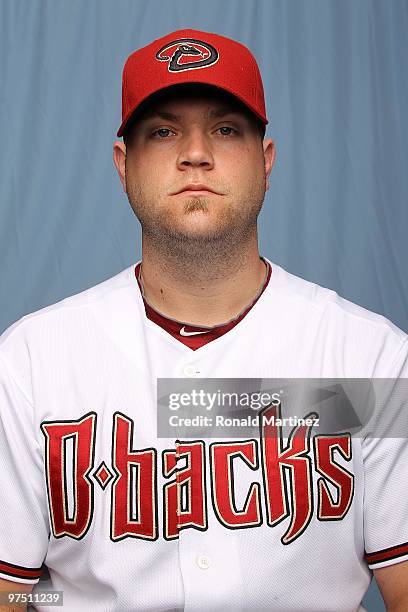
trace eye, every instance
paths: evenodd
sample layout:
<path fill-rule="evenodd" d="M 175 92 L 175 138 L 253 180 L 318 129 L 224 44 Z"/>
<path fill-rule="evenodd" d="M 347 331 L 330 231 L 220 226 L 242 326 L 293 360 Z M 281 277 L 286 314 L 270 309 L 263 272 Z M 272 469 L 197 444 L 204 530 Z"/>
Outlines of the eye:
<path fill-rule="evenodd" d="M 217 129 L 220 131 L 222 136 L 229 136 L 233 134 L 231 133 L 237 133 L 237 129 L 236 131 L 234 128 L 227 126 L 223 126 Z"/>
<path fill-rule="evenodd" d="M 168 128 L 159 128 L 152 133 L 152 137 L 155 137 L 156 135 L 160 138 L 158 139 L 164 139 L 168 137 L 172 131 Z"/>

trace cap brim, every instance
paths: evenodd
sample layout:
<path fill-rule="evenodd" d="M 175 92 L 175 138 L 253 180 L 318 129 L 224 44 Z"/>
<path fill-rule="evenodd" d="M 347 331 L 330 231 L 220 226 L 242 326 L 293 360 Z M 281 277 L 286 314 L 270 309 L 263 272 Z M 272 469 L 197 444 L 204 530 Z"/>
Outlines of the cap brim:
<path fill-rule="evenodd" d="M 120 138 L 125 132 L 127 126 L 131 119 L 136 113 L 140 113 L 154 100 L 162 94 L 169 90 L 173 90 L 180 87 L 187 85 L 203 86 L 203 88 L 212 88 L 219 91 L 228 93 L 238 100 L 249 110 L 266 126 L 268 122 L 267 118 L 262 115 L 258 112 L 250 105 L 238 94 L 231 88 L 221 87 L 218 85 L 206 82 L 188 80 L 165 86 L 149 93 L 137 104 L 132 108 L 124 119 L 116 135 Z"/>

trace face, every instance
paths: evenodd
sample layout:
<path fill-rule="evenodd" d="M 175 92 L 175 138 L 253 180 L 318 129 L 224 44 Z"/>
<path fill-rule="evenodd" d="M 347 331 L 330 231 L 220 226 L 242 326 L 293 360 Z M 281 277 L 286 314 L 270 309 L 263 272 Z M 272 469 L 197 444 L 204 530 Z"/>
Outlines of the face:
<path fill-rule="evenodd" d="M 262 140 L 257 126 L 251 114 L 225 96 L 215 93 L 191 93 L 181 95 L 168 94 L 150 105 L 134 123 L 131 139 L 127 147 L 120 141 L 114 144 L 114 160 L 129 201 L 142 227 L 144 238 L 148 238 L 154 243 L 177 249 L 181 244 L 187 247 L 219 242 L 236 244 L 256 231 L 256 221 L 264 199 L 265 191 L 269 186 L 268 179 L 274 159 L 274 147 L 271 140 Z"/>

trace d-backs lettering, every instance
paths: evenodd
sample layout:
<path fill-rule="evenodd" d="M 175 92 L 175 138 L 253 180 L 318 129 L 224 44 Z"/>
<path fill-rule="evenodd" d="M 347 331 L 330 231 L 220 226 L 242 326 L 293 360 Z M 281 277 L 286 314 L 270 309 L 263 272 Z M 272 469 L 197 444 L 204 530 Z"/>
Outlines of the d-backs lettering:
<path fill-rule="evenodd" d="M 351 433 L 316 435 L 311 439 L 312 426 L 304 424 L 293 427 L 284 448 L 281 426 L 275 425 L 280 415 L 279 405 L 271 405 L 264 410 L 259 439 L 224 441 L 209 444 L 208 452 L 204 440 L 176 441 L 175 448 L 163 451 L 161 459 L 162 476 L 166 481 L 161 492 L 163 513 L 162 537 L 167 540 L 176 539 L 182 529 L 206 530 L 208 526 L 208 505 L 211 501 L 216 519 L 228 529 L 254 528 L 264 524 L 261 499 L 263 494 L 266 513 L 266 524 L 274 528 L 290 516 L 289 524 L 280 541 L 287 546 L 304 532 L 311 520 L 315 505 L 317 518 L 321 521 L 343 520 L 350 508 L 354 492 L 354 475 L 335 460 L 339 456 L 349 463 L 352 457 Z M 110 538 L 115 542 L 129 537 L 155 541 L 159 537 L 157 455 L 156 448 L 132 449 L 135 422 L 118 411 L 113 416 L 111 468 L 104 461 L 95 469 L 94 463 L 97 416 L 93 411 L 77 420 L 71 421 L 43 422 L 41 428 L 45 438 L 45 465 L 50 518 L 54 537 L 84 538 L 91 524 L 94 512 L 94 487 L 97 482 L 104 491 L 109 483 L 111 490 L 111 513 Z M 263 485 L 255 481 L 249 486 L 245 502 L 241 508 L 237 508 L 234 491 L 236 461 L 243 461 L 250 470 L 259 471 Z M 314 468 L 319 475 L 316 495 L 313 491 L 311 452 L 314 457 Z M 207 490 L 207 459 L 209 468 L 210 494 Z M 71 474 L 69 490 L 67 474 Z"/>

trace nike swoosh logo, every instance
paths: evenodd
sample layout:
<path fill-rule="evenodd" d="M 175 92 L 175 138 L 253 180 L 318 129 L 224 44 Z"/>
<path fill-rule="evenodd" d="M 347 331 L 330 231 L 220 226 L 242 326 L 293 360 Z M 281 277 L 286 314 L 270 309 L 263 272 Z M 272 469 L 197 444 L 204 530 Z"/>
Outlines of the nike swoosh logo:
<path fill-rule="evenodd" d="M 189 332 L 185 330 L 185 326 L 183 326 L 180 330 L 180 335 L 185 336 L 191 336 L 207 333 L 212 330 L 208 330 L 198 331 Z"/>

